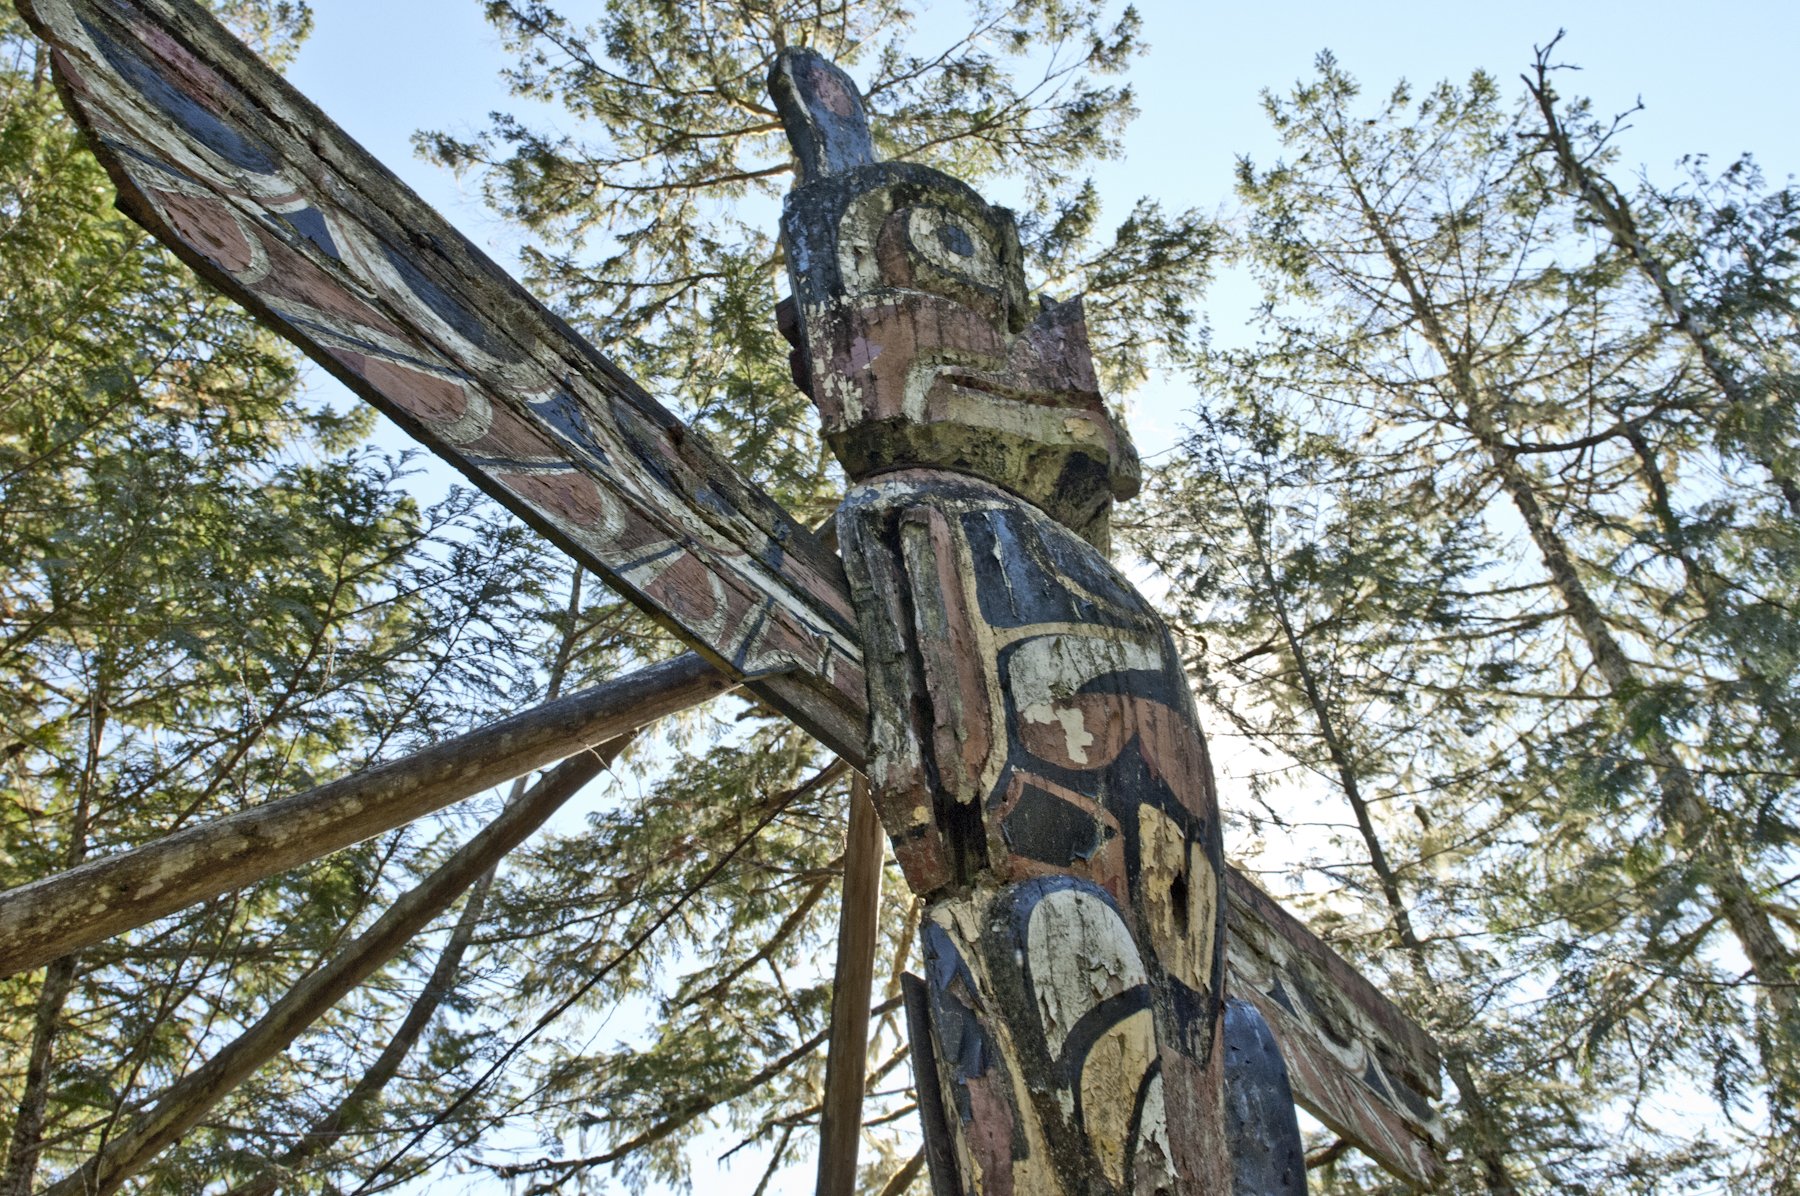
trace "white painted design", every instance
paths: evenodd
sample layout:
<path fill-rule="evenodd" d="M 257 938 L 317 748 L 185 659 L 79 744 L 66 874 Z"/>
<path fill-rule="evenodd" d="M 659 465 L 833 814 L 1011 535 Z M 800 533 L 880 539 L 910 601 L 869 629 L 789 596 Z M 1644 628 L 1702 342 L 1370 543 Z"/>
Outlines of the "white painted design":
<path fill-rule="evenodd" d="M 1109 998 L 1148 982 L 1146 970 L 1127 926 L 1111 905 L 1099 893 L 1078 888 L 1059 889 L 1044 896 L 1030 913 L 1026 942 L 1033 992 L 1050 1055 L 1059 1056 L 1070 1030 L 1082 1016 Z"/>
<path fill-rule="evenodd" d="M 1067 757 L 1080 765 L 1088 762 L 1087 749 L 1096 738 L 1086 727 L 1082 711 L 1069 700 L 1085 685 L 1108 674 L 1131 669 L 1158 669 L 1161 665 L 1160 653 L 1146 643 L 1110 638 L 1110 629 L 1098 628 L 1086 635 L 1058 633 L 1024 641 L 1010 657 L 1009 686 L 1021 718 L 1026 723 L 1062 725 Z"/>
<path fill-rule="evenodd" d="M 907 233 L 912 249 L 935 268 L 947 275 L 964 278 L 980 286 L 998 291 L 1004 286 L 1004 270 L 990 231 L 959 213 L 938 206 L 918 206 L 906 212 Z M 970 251 L 967 255 L 957 253 L 948 247 L 948 240 L 959 233 L 966 241 Z"/>
<path fill-rule="evenodd" d="M 876 243 L 887 216 L 893 209 L 893 191 L 887 187 L 861 193 L 850 201 L 840 218 L 837 230 L 837 255 L 839 272 L 847 295 L 879 289 L 884 285 L 879 268 Z"/>
<path fill-rule="evenodd" d="M 1134 1149 L 1132 1163 L 1134 1191 L 1152 1194 L 1162 1188 L 1172 1191 L 1177 1190 L 1172 1148 L 1169 1138 L 1162 1074 L 1158 1072 L 1147 1084 L 1137 1140 Z"/>

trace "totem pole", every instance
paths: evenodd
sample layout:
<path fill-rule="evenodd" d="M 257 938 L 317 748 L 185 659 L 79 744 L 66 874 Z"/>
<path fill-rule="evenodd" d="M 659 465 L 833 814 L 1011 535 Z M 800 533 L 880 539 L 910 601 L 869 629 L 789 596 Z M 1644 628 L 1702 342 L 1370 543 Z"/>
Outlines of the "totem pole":
<path fill-rule="evenodd" d="M 1138 457 L 1098 391 L 1080 301 L 1028 303 L 1015 218 L 946 174 L 915 164 L 877 162 L 857 89 L 841 71 L 813 51 L 781 54 L 769 81 L 801 167 L 781 224 L 794 295 L 781 312 L 798 384 L 809 393 L 852 483 L 836 525 L 864 645 L 870 716 L 869 775 L 876 807 L 908 884 L 921 897 L 930 1039 L 957 1178 L 933 1177 L 940 1189 L 983 1194 L 1228 1193 L 1233 1185 L 1225 1115 L 1223 858 L 1210 765 L 1181 662 L 1160 617 L 1106 559 L 1110 503 L 1138 490 Z"/>
<path fill-rule="evenodd" d="M 844 561 L 438 215 L 192 0 L 16 0 L 45 45 L 61 96 L 118 188 L 118 205 L 208 280 L 699 653 L 523 713 L 407 758 L 237 812 L 0 893 L 0 976 L 13 974 L 359 841 L 739 684 L 871 777 L 901 870 L 929 905 L 922 936 L 929 979 L 905 985 L 935 1193 L 1294 1195 L 1305 1191 L 1294 1101 L 1414 1188 L 1435 1191 L 1442 1168 L 1440 1052 L 1428 1035 L 1306 926 L 1222 860 L 1209 768 L 1181 670 L 1160 621 L 1103 558 L 1109 502 L 1135 489 L 1133 454 L 1096 392 L 1079 302 L 1028 307 L 1012 217 L 931 169 L 875 162 L 856 89 L 816 54 L 784 53 L 772 82 L 803 169 L 783 226 L 796 292 L 781 314 L 797 370 L 855 484 L 840 523 Z M 56 1190 L 112 1191 L 206 1115 L 250 1056 L 232 1047 L 183 1079 L 188 1096 L 148 1112 Z M 305 1028 L 293 1019 L 260 1036 L 258 1050 L 280 1050 Z M 861 1059 L 848 1007 L 831 1055 Z"/>

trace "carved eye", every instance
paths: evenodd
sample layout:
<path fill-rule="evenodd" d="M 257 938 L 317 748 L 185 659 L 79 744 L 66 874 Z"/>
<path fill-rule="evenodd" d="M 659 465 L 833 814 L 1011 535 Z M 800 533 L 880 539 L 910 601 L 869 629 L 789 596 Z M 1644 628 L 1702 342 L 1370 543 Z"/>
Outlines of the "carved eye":
<path fill-rule="evenodd" d="M 957 283 L 997 293 L 1002 289 L 1003 281 L 1000 257 L 992 231 L 961 214 L 939 206 L 918 206 L 906 212 L 906 239 L 912 252 L 927 269 L 915 271 L 917 285 L 938 281 Z"/>
<path fill-rule="evenodd" d="M 972 193 L 964 199 L 954 187 L 922 187 L 911 181 L 904 184 L 867 190 L 846 202 L 836 230 L 836 254 L 841 281 L 849 293 L 876 292 L 895 288 L 926 293 L 966 306 L 999 330 L 1020 331 L 1029 320 L 1016 235 L 1009 212 L 990 208 Z"/>

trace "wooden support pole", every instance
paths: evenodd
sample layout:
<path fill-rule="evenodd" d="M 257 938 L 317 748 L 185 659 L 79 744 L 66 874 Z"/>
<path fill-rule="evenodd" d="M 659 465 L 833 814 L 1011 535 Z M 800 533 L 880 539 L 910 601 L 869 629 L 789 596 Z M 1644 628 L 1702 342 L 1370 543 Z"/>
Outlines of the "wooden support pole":
<path fill-rule="evenodd" d="M 825 1092 L 822 1109 L 816 1196 L 851 1196 L 855 1189 L 857 1157 L 861 1135 L 867 1049 L 885 836 L 869 794 L 868 781 L 859 773 L 853 778 L 844 859 L 844 878 Z"/>
<path fill-rule="evenodd" d="M 78 1169 L 45 1190 L 45 1196 L 102 1196 L 113 1191 L 205 1116 L 226 1095 L 284 1049 L 334 1005 L 386 963 L 473 884 L 607 766 L 629 740 L 629 734 L 570 758 L 545 776 L 418 885 L 395 901 L 365 933 L 283 995 L 258 1022 L 160 1095 L 153 1106 Z"/>
<path fill-rule="evenodd" d="M 925 980 L 910 972 L 905 972 L 899 977 L 911 1048 L 911 1061 L 924 1141 L 923 1147 L 930 1183 L 930 1196 L 960 1196 L 964 1191 L 953 1149 L 941 1082 L 935 1062 L 937 1049 L 930 1029 L 929 993 Z"/>
<path fill-rule="evenodd" d="M 0 893 L 0 977 L 29 970 L 65 954 L 385 832 L 499 784 L 729 690 L 735 684 L 696 655 L 688 654 L 551 702 L 406 757 L 306 791 L 192 827 L 123 853 L 95 859 L 67 871 Z"/>

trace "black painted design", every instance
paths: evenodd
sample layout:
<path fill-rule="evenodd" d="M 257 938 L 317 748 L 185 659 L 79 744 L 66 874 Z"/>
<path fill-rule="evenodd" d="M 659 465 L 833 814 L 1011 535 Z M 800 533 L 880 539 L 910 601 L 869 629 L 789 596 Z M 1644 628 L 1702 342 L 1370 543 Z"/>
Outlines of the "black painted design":
<path fill-rule="evenodd" d="M 275 160 L 268 148 L 252 140 L 239 129 L 228 124 L 166 78 L 161 70 L 131 49 L 123 46 L 88 21 L 81 20 L 82 27 L 112 68 L 142 96 L 197 142 L 231 165 L 259 174 L 270 174 L 276 170 Z"/>
<path fill-rule="evenodd" d="M 1224 1018 L 1224 1042 L 1226 1054 L 1226 1123 L 1233 1156 L 1233 1196 L 1304 1196 L 1307 1189 L 1305 1157 L 1287 1071 L 1274 1037 L 1256 1009 L 1245 1001 L 1227 1000 Z"/>

